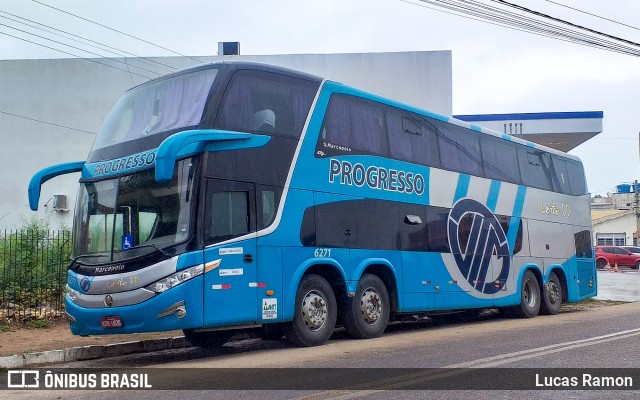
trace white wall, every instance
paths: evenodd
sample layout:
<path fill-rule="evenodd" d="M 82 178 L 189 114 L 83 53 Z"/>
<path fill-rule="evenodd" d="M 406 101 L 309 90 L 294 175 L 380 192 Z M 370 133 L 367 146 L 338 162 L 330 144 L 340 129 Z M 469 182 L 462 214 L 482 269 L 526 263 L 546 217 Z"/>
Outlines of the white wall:
<path fill-rule="evenodd" d="M 636 229 L 636 222 L 634 214 L 628 214 L 618 218 L 612 219 L 599 223 L 593 223 L 593 242 L 595 246 L 597 243 L 597 233 L 625 233 L 626 241 L 626 245 L 633 245 L 633 233 Z"/>
<path fill-rule="evenodd" d="M 33 214 L 28 208 L 27 187 L 32 175 L 44 167 L 64 162 L 85 160 L 95 137 L 94 135 L 34 121 L 33 119 L 86 131 L 97 132 L 103 120 L 119 97 L 125 90 L 148 79 L 85 60 L 75 59 L 23 60 L 0 61 L 0 206 L 0 228 L 15 228 L 24 219 L 35 215 L 49 219 L 51 228 L 57 228 L 62 224 L 71 225 L 79 174 L 56 177 L 42 186 L 39 211 Z M 308 72 L 443 114 L 452 115 L 452 60 L 450 51 L 429 52 L 305 55 L 236 56 L 230 57 L 196 57 L 200 60 L 209 62 L 221 59 L 240 59 L 274 64 Z M 71 212 L 52 212 L 50 206 L 44 207 L 54 194 L 66 194 Z M 198 63 L 192 59 L 179 57 L 153 59 L 178 68 L 184 68 Z M 136 63 L 136 59 L 121 59 L 129 64 Z M 123 64 L 114 64 L 119 68 L 128 68 Z M 22 118 L 8 114 L 16 114 L 33 120 Z"/>

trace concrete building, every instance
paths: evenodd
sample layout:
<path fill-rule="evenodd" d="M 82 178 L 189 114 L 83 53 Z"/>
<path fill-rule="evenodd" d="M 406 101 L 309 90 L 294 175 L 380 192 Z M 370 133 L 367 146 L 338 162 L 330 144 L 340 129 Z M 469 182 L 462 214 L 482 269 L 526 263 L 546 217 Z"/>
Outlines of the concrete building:
<path fill-rule="evenodd" d="M 82 59 L 30 60 L 0 61 L 0 132 L 3 144 L 0 148 L 0 174 L 3 184 L 0 188 L 0 228 L 14 228 L 34 215 L 48 219 L 52 229 L 62 225 L 71 226 L 79 175 L 73 174 L 57 177 L 43 185 L 38 213 L 29 211 L 26 188 L 33 173 L 53 164 L 85 160 L 103 120 L 122 93 L 131 87 L 149 80 L 141 75 L 158 76 L 132 67 L 138 65 L 158 70 L 158 74 L 166 74 L 174 68 L 181 69 L 197 64 L 197 60 L 208 62 L 237 59 L 272 64 L 308 72 L 446 115 L 452 115 L 452 57 L 450 51 L 423 52 L 306 55 L 231 56 L 197 57 L 171 57 L 150 59 L 152 65 L 157 62 L 171 67 L 164 70 L 147 65 L 147 60 L 131 59 L 118 59 L 122 64 L 100 59 L 94 61 L 113 64 L 117 69 Z"/>
<path fill-rule="evenodd" d="M 595 196 L 591 199 L 591 204 L 594 238 L 594 243 L 600 245 L 638 245 L 638 217 L 640 197 L 636 195 L 634 184 L 619 184 L 615 193 L 609 193 L 604 197 L 599 195 Z"/>
<path fill-rule="evenodd" d="M 636 245 L 636 240 L 634 234 L 636 230 L 636 218 L 634 210 L 619 210 L 612 209 L 608 210 L 591 210 L 593 226 L 593 241 L 594 245 Z"/>
<path fill-rule="evenodd" d="M 307 72 L 350 85 L 444 115 L 452 115 L 452 55 L 450 51 L 428 52 L 248 56 L 170 57 L 148 59 L 126 58 L 111 61 L 104 59 L 9 60 L 0 62 L 0 133 L 3 145 L 0 149 L 0 174 L 3 184 L 0 190 L 0 228 L 14 228 L 33 216 L 48 219 L 52 228 L 71 225 L 79 174 L 61 176 L 43 184 L 38 213 L 29 211 L 26 188 L 34 173 L 47 166 L 85 159 L 103 120 L 124 91 L 153 77 L 204 62 L 223 60 L 253 61 L 277 65 Z M 507 133 L 521 135 L 526 139 L 564 150 L 572 148 L 602 130 L 602 114 L 590 112 L 566 117 L 538 118 L 535 130 L 532 122 L 521 122 L 512 115 L 503 115 L 502 120 L 494 116 L 464 116 L 478 124 L 501 131 L 507 120 L 519 126 L 519 130 Z M 139 66 L 158 72 L 142 71 Z"/>

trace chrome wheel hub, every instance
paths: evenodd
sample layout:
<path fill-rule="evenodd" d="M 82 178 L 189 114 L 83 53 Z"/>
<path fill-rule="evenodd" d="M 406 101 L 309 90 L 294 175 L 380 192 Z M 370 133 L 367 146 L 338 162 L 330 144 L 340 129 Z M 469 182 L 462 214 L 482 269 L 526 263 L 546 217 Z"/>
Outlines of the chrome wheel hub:
<path fill-rule="evenodd" d="M 370 288 L 367 288 L 363 293 L 362 297 L 360 301 L 360 307 L 361 313 L 365 322 L 369 324 L 373 324 L 377 322 L 381 317 L 383 310 L 382 300 L 377 292 Z"/>
<path fill-rule="evenodd" d="M 560 291 L 558 286 L 555 281 L 550 281 L 547 288 L 548 294 L 548 299 L 551 304 L 557 304 L 560 300 Z"/>
<path fill-rule="evenodd" d="M 317 331 L 323 326 L 327 319 L 328 312 L 327 311 L 327 302 L 321 294 L 315 291 L 310 291 L 304 296 L 301 308 L 303 321 L 308 328 L 312 331 Z"/>

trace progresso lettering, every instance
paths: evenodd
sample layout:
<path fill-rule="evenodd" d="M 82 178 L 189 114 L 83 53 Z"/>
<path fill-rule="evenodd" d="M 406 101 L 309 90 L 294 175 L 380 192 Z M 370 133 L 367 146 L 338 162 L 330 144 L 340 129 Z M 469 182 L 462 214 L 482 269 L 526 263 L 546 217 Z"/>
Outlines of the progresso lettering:
<path fill-rule="evenodd" d="M 425 180 L 422 174 L 375 166 L 366 167 L 359 163 L 353 164 L 347 161 L 341 161 L 334 159 L 330 159 L 329 183 L 339 183 L 343 185 L 354 185 L 358 187 L 368 186 L 369 188 L 393 192 L 422 195 L 425 189 Z"/>
<path fill-rule="evenodd" d="M 116 173 L 131 169 L 133 169 L 153 165 L 155 161 L 156 155 L 156 151 L 151 151 L 117 159 L 104 162 L 98 164 L 95 169 L 93 175 L 95 177 L 112 173 Z"/>

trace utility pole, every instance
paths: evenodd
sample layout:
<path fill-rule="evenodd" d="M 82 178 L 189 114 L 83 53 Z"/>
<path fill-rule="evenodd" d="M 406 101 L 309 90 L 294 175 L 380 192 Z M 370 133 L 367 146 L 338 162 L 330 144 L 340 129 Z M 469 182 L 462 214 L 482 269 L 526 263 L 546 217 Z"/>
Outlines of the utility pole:
<path fill-rule="evenodd" d="M 635 209 L 636 213 L 636 233 L 634 236 L 634 240 L 633 246 L 637 246 L 640 241 L 640 191 L 638 187 L 638 180 L 636 179 L 633 183 L 633 190 L 636 197 Z"/>
<path fill-rule="evenodd" d="M 640 242 L 640 189 L 638 186 L 638 181 L 637 178 L 634 182 L 635 206 L 636 231 L 634 237 L 634 245 L 637 246 Z M 639 155 L 640 158 L 640 131 L 638 134 L 639 139 L 638 143 Z"/>

